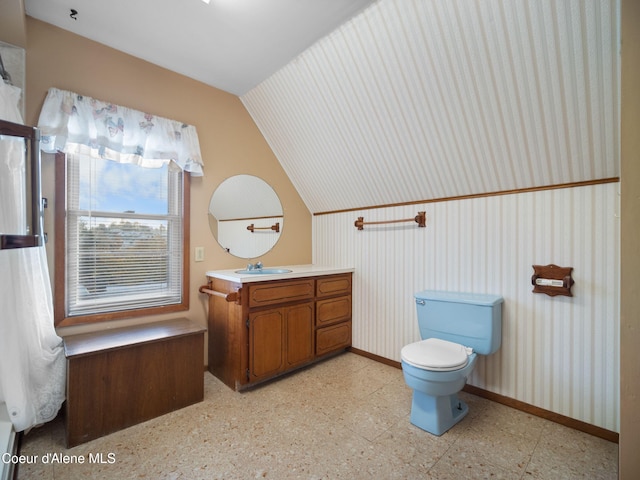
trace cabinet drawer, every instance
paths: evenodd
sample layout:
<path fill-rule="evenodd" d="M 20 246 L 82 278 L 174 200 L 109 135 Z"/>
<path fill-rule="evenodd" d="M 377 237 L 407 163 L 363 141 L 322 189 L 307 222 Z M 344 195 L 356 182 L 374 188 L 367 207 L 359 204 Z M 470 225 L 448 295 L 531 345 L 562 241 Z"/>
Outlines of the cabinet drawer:
<path fill-rule="evenodd" d="M 312 299 L 314 295 L 314 279 L 306 279 L 304 280 L 267 283 L 262 283 L 249 286 L 249 307 L 257 307 L 267 305 L 287 303 L 288 302 L 307 299 Z"/>
<path fill-rule="evenodd" d="M 348 347 L 351 345 L 351 332 L 352 330 L 351 321 L 349 321 L 334 325 L 322 328 L 316 331 L 316 355 L 319 356 L 330 352 Z"/>
<path fill-rule="evenodd" d="M 352 283 L 352 279 L 351 274 L 344 274 L 342 275 L 328 276 L 317 280 L 316 291 L 316 295 L 319 297 L 324 297 L 351 293 Z"/>
<path fill-rule="evenodd" d="M 316 304 L 316 326 L 324 326 L 347 320 L 351 317 L 351 296 L 347 294 L 347 296 L 318 300 Z"/>

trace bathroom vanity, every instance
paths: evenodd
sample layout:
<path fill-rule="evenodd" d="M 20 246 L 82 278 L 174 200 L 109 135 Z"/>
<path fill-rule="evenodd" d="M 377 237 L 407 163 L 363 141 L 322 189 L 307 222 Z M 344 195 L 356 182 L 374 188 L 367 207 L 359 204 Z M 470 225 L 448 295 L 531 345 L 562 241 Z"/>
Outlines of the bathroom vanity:
<path fill-rule="evenodd" d="M 235 391 L 241 390 L 317 361 L 322 358 L 345 349 L 351 345 L 351 317 L 352 269 L 305 265 L 287 267 L 288 273 L 239 273 L 233 270 L 207 271 L 207 285 L 201 286 L 200 291 L 209 295 L 208 341 L 208 370 Z"/>

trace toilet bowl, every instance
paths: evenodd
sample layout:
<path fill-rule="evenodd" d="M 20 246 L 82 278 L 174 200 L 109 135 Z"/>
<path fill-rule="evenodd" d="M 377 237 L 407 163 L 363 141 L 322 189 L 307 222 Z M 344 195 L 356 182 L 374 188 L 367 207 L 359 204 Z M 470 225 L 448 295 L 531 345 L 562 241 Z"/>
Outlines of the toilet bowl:
<path fill-rule="evenodd" d="M 458 398 L 458 393 L 464 386 L 475 365 L 478 353 L 487 355 L 493 353 L 499 348 L 501 340 L 501 297 L 493 295 L 432 291 L 424 291 L 415 295 L 418 312 L 418 319 L 422 340 L 404 346 L 401 351 L 401 363 L 404 377 L 408 386 L 413 389 L 413 395 L 410 419 L 411 423 L 428 432 L 440 436 L 464 418 L 468 412 L 468 406 Z"/>
<path fill-rule="evenodd" d="M 464 353 L 464 362 L 456 368 L 448 368 L 439 366 L 446 362 L 446 356 L 439 358 L 436 353 L 426 351 L 434 344 L 430 341 L 442 341 L 434 338 L 404 346 L 401 352 L 401 361 L 404 378 L 408 386 L 414 390 L 412 401 L 411 415 L 410 419 L 411 423 L 435 435 L 440 436 L 461 420 L 468 412 L 468 406 L 458 398 L 457 394 L 464 386 L 468 377 L 475 366 L 477 355 Z M 465 347 L 453 343 L 463 351 Z"/>

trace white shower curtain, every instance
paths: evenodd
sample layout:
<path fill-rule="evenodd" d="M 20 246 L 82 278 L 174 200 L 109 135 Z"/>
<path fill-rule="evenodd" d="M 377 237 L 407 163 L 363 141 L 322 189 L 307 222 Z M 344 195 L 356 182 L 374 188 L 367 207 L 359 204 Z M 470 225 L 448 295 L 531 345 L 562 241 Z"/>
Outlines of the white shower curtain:
<path fill-rule="evenodd" d="M 0 402 L 4 402 L 16 431 L 23 431 L 53 419 L 59 410 L 65 396 L 65 361 L 62 340 L 54 330 L 52 296 L 45 249 L 44 245 L 40 247 L 0 250 Z M 25 166 L 24 143 L 19 139 L 0 135 L 0 232 L 13 233 L 24 230 L 25 193 Z M 0 119 L 22 124 L 18 105 L 20 89 L 0 81 Z"/>

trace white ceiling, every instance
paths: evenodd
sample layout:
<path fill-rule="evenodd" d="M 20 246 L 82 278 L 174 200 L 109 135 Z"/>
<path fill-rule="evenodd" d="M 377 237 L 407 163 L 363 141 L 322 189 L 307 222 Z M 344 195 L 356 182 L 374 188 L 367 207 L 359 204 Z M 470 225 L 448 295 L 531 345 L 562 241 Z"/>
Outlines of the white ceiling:
<path fill-rule="evenodd" d="M 209 5 L 200 0 L 25 0 L 26 13 L 30 16 L 223 90 L 238 95 L 244 94 L 284 66 L 319 39 L 333 31 L 375 0 L 211 0 Z M 71 18 L 71 8 L 77 11 L 76 19 Z"/>

